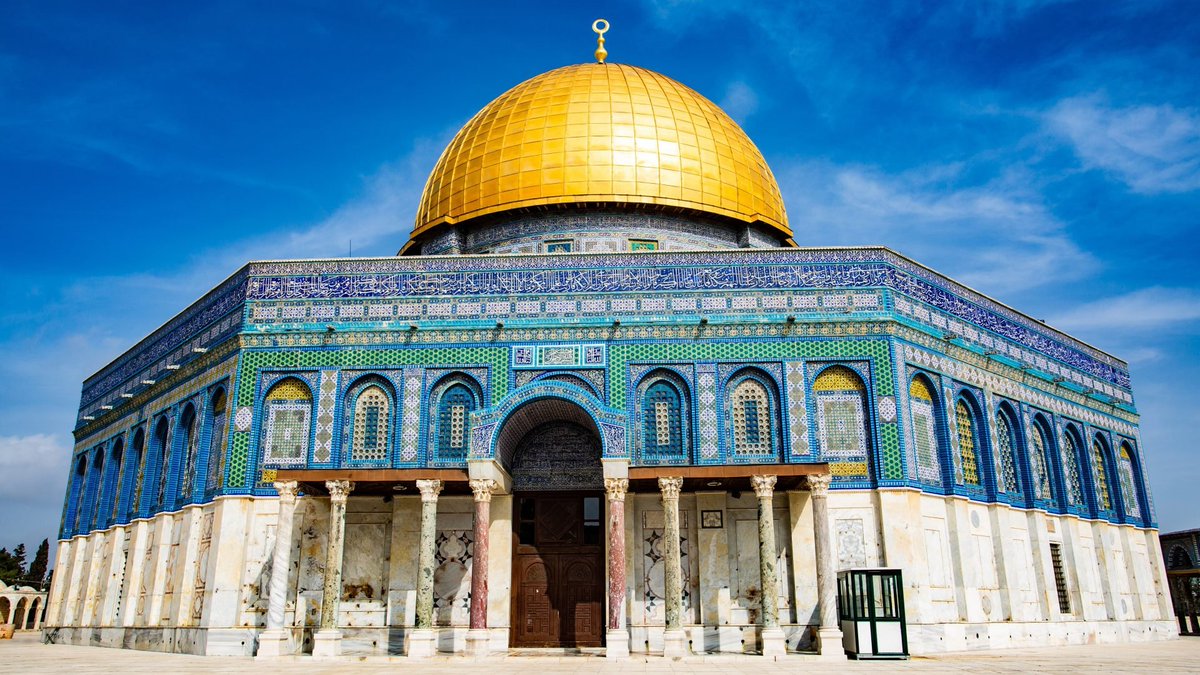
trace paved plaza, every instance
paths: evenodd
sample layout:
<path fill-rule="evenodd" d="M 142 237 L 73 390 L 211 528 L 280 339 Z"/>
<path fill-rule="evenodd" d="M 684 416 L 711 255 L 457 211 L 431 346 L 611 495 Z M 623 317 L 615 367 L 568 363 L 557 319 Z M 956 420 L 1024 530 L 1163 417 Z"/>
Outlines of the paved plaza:
<path fill-rule="evenodd" d="M 415 662 L 404 657 L 371 657 L 322 662 L 305 656 L 264 662 L 242 657 L 207 657 L 100 648 L 41 644 L 36 634 L 22 634 L 10 641 L 0 641 L 0 672 L 85 674 L 90 673 L 168 673 L 175 675 L 190 673 L 265 673 L 293 671 L 301 664 L 305 673 L 352 673 L 359 674 L 407 672 L 436 673 L 487 673 L 491 675 L 535 672 L 539 675 L 574 673 L 666 673 L 677 672 L 758 674 L 774 672 L 833 673 L 889 673 L 897 671 L 991 673 L 1200 673 L 1200 638 L 1188 637 L 1163 642 L 1078 646 L 946 654 L 903 661 L 824 662 L 811 657 L 791 656 L 777 662 L 751 656 L 715 656 L 668 660 L 658 657 L 639 657 L 615 663 L 596 656 L 529 655 L 520 657 L 493 657 L 479 662 L 447 657 Z"/>

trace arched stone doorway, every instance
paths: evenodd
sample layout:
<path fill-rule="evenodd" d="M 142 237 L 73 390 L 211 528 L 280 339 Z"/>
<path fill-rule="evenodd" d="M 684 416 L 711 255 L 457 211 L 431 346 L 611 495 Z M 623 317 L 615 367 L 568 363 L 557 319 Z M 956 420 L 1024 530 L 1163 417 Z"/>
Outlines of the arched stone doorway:
<path fill-rule="evenodd" d="M 573 402 L 548 398 L 529 402 L 508 416 L 497 440 L 497 457 L 511 473 L 513 485 L 512 647 L 599 647 L 603 645 L 605 591 L 601 443 L 598 427 L 587 412 Z"/>

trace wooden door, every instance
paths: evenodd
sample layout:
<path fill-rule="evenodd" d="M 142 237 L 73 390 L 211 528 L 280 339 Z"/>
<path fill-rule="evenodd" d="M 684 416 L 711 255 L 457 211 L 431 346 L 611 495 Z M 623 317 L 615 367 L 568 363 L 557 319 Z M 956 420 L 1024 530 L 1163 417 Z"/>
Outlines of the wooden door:
<path fill-rule="evenodd" d="M 603 645 L 604 633 L 604 551 L 601 526 L 600 497 L 594 494 L 534 494 L 517 495 L 514 514 L 513 615 L 513 647 L 582 647 Z"/>

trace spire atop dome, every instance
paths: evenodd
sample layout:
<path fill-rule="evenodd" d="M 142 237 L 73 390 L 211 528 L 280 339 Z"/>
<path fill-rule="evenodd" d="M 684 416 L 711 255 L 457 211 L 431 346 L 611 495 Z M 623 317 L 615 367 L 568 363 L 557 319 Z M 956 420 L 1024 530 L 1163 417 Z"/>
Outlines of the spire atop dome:
<path fill-rule="evenodd" d="M 592 29 L 598 36 L 597 40 L 598 44 L 595 54 L 598 64 L 604 64 L 608 53 L 604 47 L 605 41 L 604 35 L 609 29 L 609 23 L 606 19 L 600 18 L 593 22 Z"/>

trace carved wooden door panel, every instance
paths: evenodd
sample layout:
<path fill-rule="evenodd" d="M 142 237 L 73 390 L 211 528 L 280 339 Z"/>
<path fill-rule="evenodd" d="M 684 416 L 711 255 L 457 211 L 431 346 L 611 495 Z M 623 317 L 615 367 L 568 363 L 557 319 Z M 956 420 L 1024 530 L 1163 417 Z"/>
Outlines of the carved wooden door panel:
<path fill-rule="evenodd" d="M 604 633 L 604 580 L 603 547 L 600 536 L 599 497 L 583 494 L 517 495 L 514 522 L 514 558 L 513 647 L 569 647 L 602 646 Z"/>

